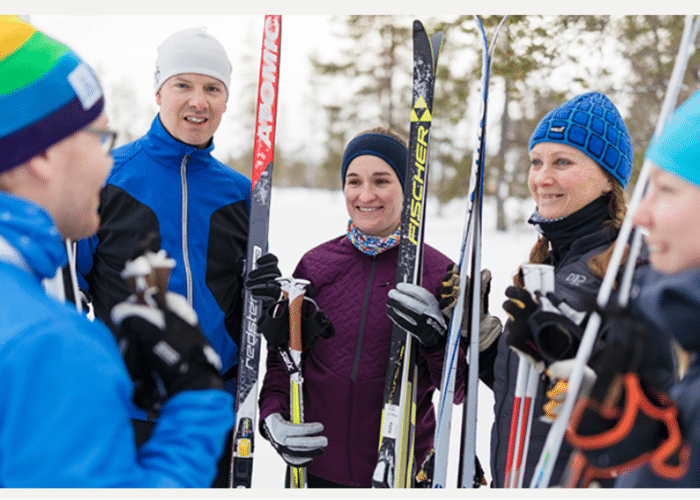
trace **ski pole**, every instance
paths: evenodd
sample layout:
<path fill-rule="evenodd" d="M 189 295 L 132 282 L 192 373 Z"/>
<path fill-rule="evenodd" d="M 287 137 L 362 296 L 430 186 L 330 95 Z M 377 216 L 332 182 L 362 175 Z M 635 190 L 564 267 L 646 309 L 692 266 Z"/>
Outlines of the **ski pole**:
<path fill-rule="evenodd" d="M 512 478 L 513 466 L 516 453 L 516 448 L 522 423 L 523 412 L 521 404 L 523 403 L 525 388 L 529 372 L 529 363 L 520 356 L 519 360 L 514 397 L 509 440 L 505 470 L 505 474 L 503 488 L 509 488 L 513 487 Z"/>
<path fill-rule="evenodd" d="M 301 309 L 305 293 L 305 287 L 311 283 L 307 280 L 289 278 L 280 278 L 279 282 L 284 296 L 289 302 L 289 324 L 290 328 L 289 351 L 292 360 L 296 368 L 290 375 L 290 401 L 291 423 L 300 424 L 304 422 L 303 397 L 303 373 L 301 367 L 302 343 L 301 320 Z M 306 467 L 290 467 L 291 477 L 291 487 L 295 489 L 307 487 Z"/>
<path fill-rule="evenodd" d="M 521 488 L 523 483 L 524 475 L 522 464 L 527 459 L 530 441 L 530 437 L 535 408 L 534 403 L 536 397 L 536 393 L 539 381 L 539 374 L 535 368 L 530 365 L 523 413 L 525 416 L 526 423 L 524 431 L 521 436 L 521 441 L 518 450 L 518 455 L 514 477 L 514 487 Z"/>
<path fill-rule="evenodd" d="M 531 487 L 547 488 L 566 432 L 566 428 L 583 381 L 584 369 L 593 350 L 602 320 L 600 314 L 594 310 L 590 316 L 575 358 L 575 364 L 568 382 L 568 390 L 561 409 L 548 434 L 531 482 Z M 608 267 L 597 296 L 596 303 L 599 309 L 604 309 L 608 305 L 616 276 L 621 266 L 624 250 L 632 232 L 632 216 L 639 204 L 645 190 L 651 168 L 651 161 L 645 160 L 639 175 L 626 215 L 619 232 Z M 675 63 L 653 137 L 658 136 L 675 106 L 689 57 L 694 49 L 692 45 L 700 27 L 694 16 L 686 16 L 683 33 Z M 626 305 L 629 289 L 620 291 L 619 303 Z M 633 271 L 637 256 L 630 253 L 627 263 Z M 630 287 L 632 271 L 625 271 L 626 286 Z M 640 231 L 635 231 L 634 239 L 641 238 Z M 639 243 L 633 241 L 632 248 L 640 248 Z"/>
<path fill-rule="evenodd" d="M 523 458 L 527 458 L 527 448 L 529 448 L 529 432 L 531 428 L 534 409 L 532 402 L 535 396 L 538 382 L 538 372 L 527 360 L 524 356 L 520 354 L 516 381 L 515 394 L 505 478 L 504 487 L 522 487 L 521 469 Z M 554 272 L 552 266 L 539 264 L 526 264 L 521 267 L 521 272 L 527 289 L 532 292 L 537 291 L 545 293 L 554 292 Z"/>

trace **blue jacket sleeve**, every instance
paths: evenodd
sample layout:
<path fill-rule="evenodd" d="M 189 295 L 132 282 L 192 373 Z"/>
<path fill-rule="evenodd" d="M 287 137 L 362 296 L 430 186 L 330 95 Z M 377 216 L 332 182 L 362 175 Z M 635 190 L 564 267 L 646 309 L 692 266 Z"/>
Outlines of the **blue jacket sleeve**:
<path fill-rule="evenodd" d="M 226 435 L 233 423 L 232 397 L 221 390 L 187 391 L 175 396 L 164 404 L 161 418 L 147 444 L 137 450 L 128 413 L 132 392 L 132 385 L 113 336 L 101 323 L 91 323 L 80 316 L 47 320 L 4 345 L 0 351 L 0 390 L 8 404 L 0 409 L 0 435 L 3 445 L 0 461 L 0 487 L 208 487 L 215 476 L 217 461 L 222 451 Z"/>

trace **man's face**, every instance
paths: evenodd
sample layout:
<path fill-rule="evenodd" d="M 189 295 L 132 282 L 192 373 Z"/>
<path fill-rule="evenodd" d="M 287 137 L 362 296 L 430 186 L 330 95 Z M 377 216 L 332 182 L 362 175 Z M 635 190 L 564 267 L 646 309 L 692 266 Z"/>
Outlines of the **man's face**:
<path fill-rule="evenodd" d="M 58 229 L 64 237 L 76 240 L 88 237 L 97 231 L 100 221 L 97 210 L 100 202 L 100 193 L 105 180 L 113 164 L 112 158 L 102 145 L 101 136 L 81 130 L 50 147 L 46 153 L 55 169 L 55 197 L 60 201 L 52 212 Z M 92 128 L 105 129 L 108 121 L 106 116 L 103 112 L 98 118 L 87 126 Z"/>
<path fill-rule="evenodd" d="M 218 79 L 205 75 L 193 73 L 186 73 L 173 76 L 166 80 L 156 95 L 156 101 L 160 108 L 159 114 L 162 123 L 166 130 L 176 139 L 184 143 L 200 148 L 206 148 L 218 127 L 227 108 L 226 102 L 227 94 L 225 85 Z"/>

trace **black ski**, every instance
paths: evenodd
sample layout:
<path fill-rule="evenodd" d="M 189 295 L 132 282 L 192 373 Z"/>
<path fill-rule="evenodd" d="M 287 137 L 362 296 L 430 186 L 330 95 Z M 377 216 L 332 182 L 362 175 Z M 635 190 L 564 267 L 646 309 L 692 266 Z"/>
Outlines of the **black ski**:
<path fill-rule="evenodd" d="M 280 56 L 281 16 L 277 15 L 265 15 L 256 119 L 255 139 L 252 176 L 251 201 L 247 250 L 247 272 L 253 270 L 257 259 L 267 250 L 268 242 L 269 219 L 276 119 Z M 257 322 L 261 313 L 262 303 L 246 290 L 244 294 L 244 305 L 239 353 L 237 394 L 236 399 L 236 417 L 229 483 L 231 487 L 251 487 L 257 402 L 260 347 L 261 336 L 257 328 Z"/>
<path fill-rule="evenodd" d="M 397 275 L 397 282 L 421 283 L 422 270 L 425 203 L 427 198 L 429 143 L 435 75 L 443 35 L 439 31 L 429 39 L 422 23 L 416 19 L 413 24 L 414 70 L 412 104 L 410 120 L 409 156 L 405 180 Z M 414 444 L 416 405 L 415 395 L 417 375 L 415 366 L 417 346 L 411 335 L 394 324 L 392 331 L 384 393 L 378 460 L 373 477 L 373 488 L 412 488 L 414 476 Z"/>

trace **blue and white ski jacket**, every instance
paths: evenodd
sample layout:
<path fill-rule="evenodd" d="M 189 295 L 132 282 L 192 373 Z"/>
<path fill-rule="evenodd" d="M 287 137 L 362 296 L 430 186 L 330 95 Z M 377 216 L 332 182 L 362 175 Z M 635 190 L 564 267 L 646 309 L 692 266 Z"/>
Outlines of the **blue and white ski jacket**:
<path fill-rule="evenodd" d="M 208 487 L 215 476 L 217 460 L 222 451 L 225 438 L 233 423 L 231 395 L 219 390 L 185 391 L 166 401 L 151 439 L 137 451 L 129 414 L 133 386 L 113 335 L 100 321 L 90 322 L 73 308 L 47 296 L 42 287 L 41 280 L 55 275 L 57 268 L 67 262 L 65 246 L 48 213 L 32 202 L 0 192 L 0 487 Z"/>
<path fill-rule="evenodd" d="M 242 312 L 242 297 L 244 260 L 247 244 L 251 183 L 247 178 L 211 156 L 213 142 L 204 150 L 176 141 L 163 127 L 157 115 L 148 133 L 135 141 L 116 149 L 113 153 L 115 163 L 102 192 L 100 210 L 101 224 L 96 236 L 78 243 L 78 271 L 84 277 L 93 300 L 96 316 L 111 326 L 109 315 L 113 306 L 131 294 L 119 275 L 135 246 L 151 232 L 159 233 L 161 246 L 176 262 L 168 289 L 186 297 L 196 312 L 203 332 L 221 358 L 226 380 L 236 373 L 232 368 L 237 364 Z"/>

